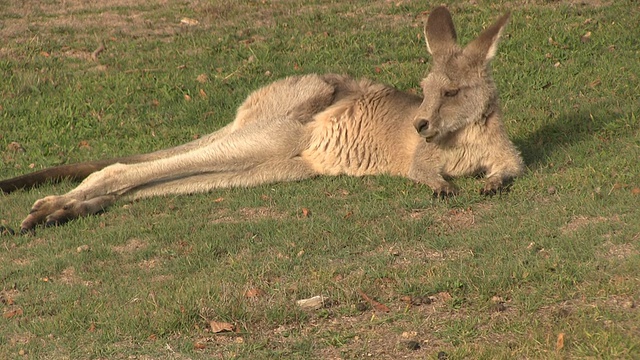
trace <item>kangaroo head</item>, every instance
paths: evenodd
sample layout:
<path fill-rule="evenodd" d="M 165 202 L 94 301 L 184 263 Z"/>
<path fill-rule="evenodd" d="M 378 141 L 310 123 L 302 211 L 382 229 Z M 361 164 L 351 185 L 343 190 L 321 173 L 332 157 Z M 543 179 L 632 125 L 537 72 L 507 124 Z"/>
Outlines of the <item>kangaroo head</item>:
<path fill-rule="evenodd" d="M 499 37 L 509 18 L 508 12 L 462 49 L 456 42 L 456 31 L 449 11 L 444 7 L 438 7 L 431 12 L 424 29 L 427 47 L 433 59 L 431 71 L 421 82 L 424 99 L 414 119 L 414 125 L 419 134 L 429 142 L 439 142 L 449 135 L 471 123 L 484 121 L 489 113 L 493 112 L 498 97 L 496 88 L 490 74 L 489 63 L 496 53 Z"/>

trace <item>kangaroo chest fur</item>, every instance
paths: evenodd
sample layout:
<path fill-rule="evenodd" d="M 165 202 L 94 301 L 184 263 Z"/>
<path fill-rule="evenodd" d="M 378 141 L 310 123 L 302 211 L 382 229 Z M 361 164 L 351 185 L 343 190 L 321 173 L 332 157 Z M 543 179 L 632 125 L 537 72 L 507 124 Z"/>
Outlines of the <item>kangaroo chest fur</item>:
<path fill-rule="evenodd" d="M 421 101 L 420 97 L 405 94 L 391 87 L 373 83 L 367 80 L 357 80 L 346 77 L 340 77 L 340 83 L 335 84 L 336 90 L 333 104 L 314 116 L 313 121 L 305 125 L 309 135 L 307 148 L 301 153 L 301 157 L 318 173 L 326 175 L 342 175 L 359 176 L 386 173 L 394 175 L 407 175 L 411 164 L 410 160 L 418 143 L 423 142 L 412 125 L 413 113 Z"/>

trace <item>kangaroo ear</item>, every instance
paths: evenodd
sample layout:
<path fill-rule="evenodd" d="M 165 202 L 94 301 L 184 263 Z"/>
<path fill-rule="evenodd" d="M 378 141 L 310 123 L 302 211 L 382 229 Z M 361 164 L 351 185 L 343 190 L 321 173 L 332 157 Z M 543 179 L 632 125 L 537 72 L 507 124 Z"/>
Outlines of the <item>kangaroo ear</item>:
<path fill-rule="evenodd" d="M 428 51 L 433 56 L 437 56 L 444 53 L 456 43 L 457 36 L 450 12 L 443 5 L 434 9 L 430 14 L 424 29 L 425 37 Z"/>
<path fill-rule="evenodd" d="M 486 29 L 474 40 L 466 46 L 463 52 L 468 58 L 485 64 L 492 60 L 496 53 L 500 36 L 510 17 L 510 13 L 507 13 L 501 17 L 492 25 Z"/>

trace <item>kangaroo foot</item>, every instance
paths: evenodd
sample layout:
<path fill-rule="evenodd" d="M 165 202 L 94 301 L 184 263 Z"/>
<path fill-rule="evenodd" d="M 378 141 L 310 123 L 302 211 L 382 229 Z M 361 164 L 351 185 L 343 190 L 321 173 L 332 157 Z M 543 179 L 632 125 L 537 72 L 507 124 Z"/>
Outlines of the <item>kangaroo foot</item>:
<path fill-rule="evenodd" d="M 31 232 L 37 225 L 44 224 L 44 227 L 60 225 L 74 219 L 98 213 L 102 211 L 114 202 L 116 198 L 112 195 L 101 196 L 87 200 L 80 200 L 68 197 L 69 196 L 49 196 L 35 202 L 29 214 L 23 221 L 20 228 L 21 233 Z"/>

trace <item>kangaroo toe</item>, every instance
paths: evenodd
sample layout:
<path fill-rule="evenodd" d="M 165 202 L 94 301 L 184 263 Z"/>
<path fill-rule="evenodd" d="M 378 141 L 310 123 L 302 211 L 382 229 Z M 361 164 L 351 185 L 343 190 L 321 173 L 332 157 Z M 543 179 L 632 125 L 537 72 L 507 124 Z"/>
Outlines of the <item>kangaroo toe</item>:
<path fill-rule="evenodd" d="M 456 186 L 453 185 L 449 183 L 446 184 L 438 187 L 439 188 L 434 189 L 433 196 L 434 198 L 439 199 L 445 199 L 454 196 L 458 195 L 459 191 Z"/>

